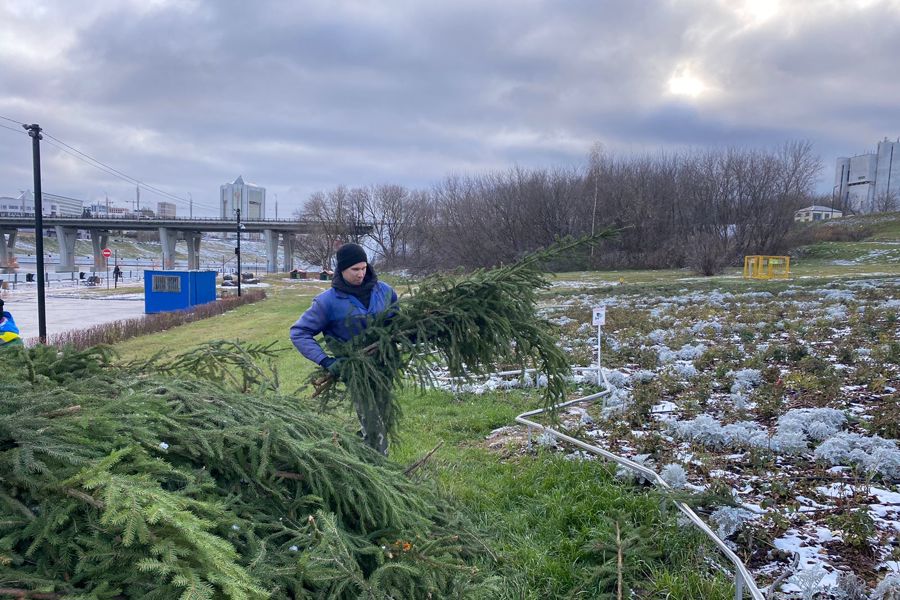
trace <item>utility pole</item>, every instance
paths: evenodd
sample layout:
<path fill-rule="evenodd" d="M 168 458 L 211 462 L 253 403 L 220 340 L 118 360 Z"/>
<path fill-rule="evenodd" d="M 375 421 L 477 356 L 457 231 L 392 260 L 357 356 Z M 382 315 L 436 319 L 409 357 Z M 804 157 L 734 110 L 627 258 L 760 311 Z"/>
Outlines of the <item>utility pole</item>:
<path fill-rule="evenodd" d="M 238 296 L 241 297 L 241 281 L 242 277 L 241 268 L 241 213 L 239 206 L 236 210 L 237 234 L 237 245 L 235 251 L 237 259 L 237 278 Z"/>
<path fill-rule="evenodd" d="M 190 192 L 188 192 L 189 200 L 189 215 L 192 220 L 192 196 Z"/>
<path fill-rule="evenodd" d="M 106 211 L 106 218 L 109 218 L 109 203 L 108 192 L 105 197 Z"/>
<path fill-rule="evenodd" d="M 275 198 L 275 220 L 279 219 L 278 218 L 278 197 L 277 193 L 274 194 Z"/>
<path fill-rule="evenodd" d="M 140 188 L 138 184 L 136 187 L 136 208 L 135 212 L 139 214 L 140 208 Z"/>
<path fill-rule="evenodd" d="M 47 338 L 46 324 L 45 297 L 44 249 L 43 242 L 42 199 L 40 153 L 41 127 L 37 124 L 23 125 L 32 139 L 33 157 L 35 220 L 35 233 L 38 298 L 38 326 L 40 343 L 46 344 Z"/>

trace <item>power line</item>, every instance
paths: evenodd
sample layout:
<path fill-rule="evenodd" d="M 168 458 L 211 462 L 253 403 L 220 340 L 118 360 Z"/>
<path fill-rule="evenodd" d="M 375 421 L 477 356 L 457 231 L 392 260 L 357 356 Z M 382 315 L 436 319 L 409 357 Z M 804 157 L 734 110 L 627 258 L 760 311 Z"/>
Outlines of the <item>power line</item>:
<path fill-rule="evenodd" d="M 28 135 L 26 131 L 23 130 L 25 129 L 18 129 L 1 124 L 0 123 L 0 127 L 13 131 L 17 133 L 21 133 L 23 134 Z"/>
<path fill-rule="evenodd" d="M 49 134 L 44 131 L 42 135 L 57 143 L 49 142 L 54 146 L 86 163 L 107 173 L 128 182 L 169 199 L 182 203 L 186 205 L 190 205 L 191 201 L 160 189 L 137 179 L 118 170 L 112 167 L 76 148 Z M 197 203 L 198 205 L 211 210 L 216 210 L 218 207 L 203 203 Z"/>
<path fill-rule="evenodd" d="M 56 141 L 47 140 L 47 143 L 93 167 L 129 183 L 142 187 L 159 194 L 166 198 L 182 202 L 181 198 L 169 193 L 160 190 L 152 189 L 142 182 L 88 156 L 69 149 L 65 143 L 61 142 L 55 138 L 51 139 Z M 45 134 L 45 138 L 51 138 L 50 134 Z"/>
<path fill-rule="evenodd" d="M 102 162 L 49 134 L 44 131 L 44 136 L 53 140 L 59 144 L 58 148 L 81 159 L 85 162 L 119 178 L 164 196 L 171 199 L 187 203 L 189 201 L 179 197 L 174 194 L 160 190 L 122 172 Z"/>
<path fill-rule="evenodd" d="M 3 119 L 17 124 L 21 126 L 23 126 L 26 124 L 22 122 L 14 119 L 13 119 L 0 115 L 0 119 Z"/>
<path fill-rule="evenodd" d="M 174 195 L 152 187 L 115 169 L 97 161 L 81 156 L 65 147 L 64 143 L 52 138 L 55 142 L 50 139 L 45 139 L 46 143 L 104 172 L 129 183 L 156 193 L 168 199 L 179 201 L 184 201 L 179 197 Z M 212 206 L 203 204 L 203 207 L 208 209 L 215 210 Z M 46 138 L 50 138 L 49 134 L 45 134 Z"/>
<path fill-rule="evenodd" d="M 214 211 L 219 209 L 217 205 L 200 202 L 194 203 L 192 199 L 186 199 L 146 183 L 106 164 L 99 160 L 51 135 L 45 131 L 42 131 L 43 136 L 49 144 L 108 174 L 168 199 L 190 206 L 194 205 Z M 20 125 L 25 126 L 23 122 L 1 115 L 1 119 Z M 1 124 L 2 128 L 28 135 L 24 130 L 20 130 Z"/>

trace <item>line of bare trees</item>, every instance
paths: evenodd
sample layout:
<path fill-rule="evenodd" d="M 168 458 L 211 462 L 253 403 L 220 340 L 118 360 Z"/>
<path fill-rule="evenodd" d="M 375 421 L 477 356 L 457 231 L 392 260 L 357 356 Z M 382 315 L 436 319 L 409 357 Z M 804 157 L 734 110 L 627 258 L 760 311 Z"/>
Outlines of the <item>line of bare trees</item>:
<path fill-rule="evenodd" d="M 813 186 L 821 165 L 808 142 L 790 142 L 773 150 L 723 149 L 638 156 L 615 156 L 595 146 L 582 167 L 563 169 L 513 169 L 475 176 L 449 176 L 426 191 L 390 184 L 353 188 L 342 186 L 313 194 L 295 216 L 321 221 L 326 225 L 319 235 L 306 236 L 300 245 L 301 258 L 315 264 L 329 265 L 336 245 L 344 241 L 360 241 L 356 233 L 363 223 L 372 227 L 364 243 L 375 250 L 381 267 L 420 270 L 485 267 L 509 261 L 564 236 L 581 236 L 609 227 L 624 229 L 618 238 L 572 259 L 558 268 L 667 268 L 688 266 L 703 274 L 713 274 L 747 254 L 771 254 L 783 251 L 795 210 L 813 201 Z"/>

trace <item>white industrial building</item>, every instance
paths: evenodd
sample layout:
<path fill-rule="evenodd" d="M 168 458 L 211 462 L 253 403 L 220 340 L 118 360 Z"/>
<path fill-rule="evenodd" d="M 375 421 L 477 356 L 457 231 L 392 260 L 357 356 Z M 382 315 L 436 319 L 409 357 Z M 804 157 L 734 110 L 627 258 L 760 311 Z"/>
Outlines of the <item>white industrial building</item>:
<path fill-rule="evenodd" d="M 266 189 L 251 183 L 246 183 L 240 175 L 234 182 L 222 184 L 220 188 L 220 218 L 224 220 L 231 220 L 235 218 L 235 212 L 237 208 L 241 208 L 241 220 L 260 220 L 265 219 L 266 212 L 265 205 Z"/>
<path fill-rule="evenodd" d="M 834 195 L 841 207 L 856 213 L 868 213 L 900 209 L 900 140 L 892 142 L 885 139 L 877 144 L 876 152 L 849 157 L 837 158 L 835 176 Z"/>
<path fill-rule="evenodd" d="M 42 215 L 48 217 L 81 217 L 83 212 L 83 201 L 59 195 L 42 192 Z M 9 215 L 34 215 L 34 196 L 30 189 L 22 192 L 16 197 L 0 197 L 0 212 Z"/>

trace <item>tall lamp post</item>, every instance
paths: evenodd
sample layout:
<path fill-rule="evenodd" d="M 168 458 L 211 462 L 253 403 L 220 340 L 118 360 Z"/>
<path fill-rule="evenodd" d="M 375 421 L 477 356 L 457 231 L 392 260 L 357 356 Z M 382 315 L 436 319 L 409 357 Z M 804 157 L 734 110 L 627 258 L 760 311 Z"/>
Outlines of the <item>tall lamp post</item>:
<path fill-rule="evenodd" d="M 38 327 L 40 343 L 45 344 L 47 340 L 45 303 L 45 287 L 43 232 L 42 211 L 42 198 L 40 154 L 41 127 L 37 124 L 22 124 L 32 139 L 33 152 L 35 229 L 36 259 L 38 298 Z"/>
<path fill-rule="evenodd" d="M 237 243 L 235 251 L 237 259 L 237 280 L 238 296 L 241 297 L 241 281 L 242 277 L 241 268 L 241 231 L 242 227 L 241 220 L 241 210 L 239 206 L 236 210 L 236 220 L 237 226 L 236 230 L 237 236 Z"/>

